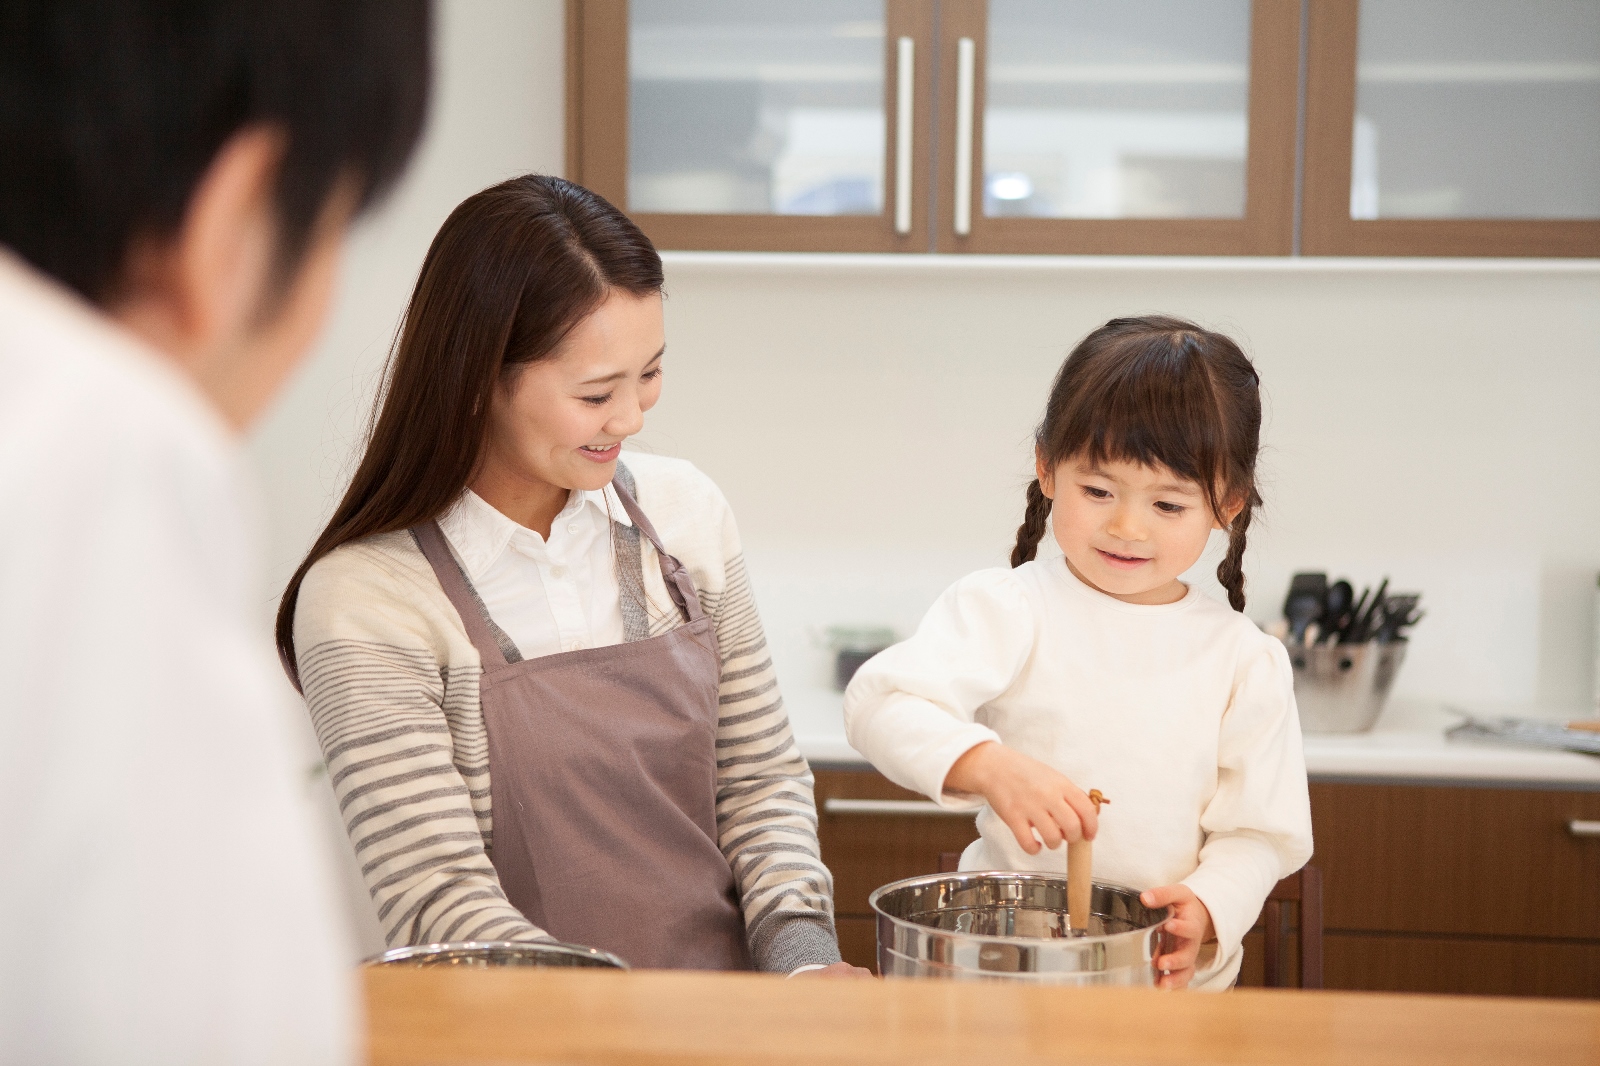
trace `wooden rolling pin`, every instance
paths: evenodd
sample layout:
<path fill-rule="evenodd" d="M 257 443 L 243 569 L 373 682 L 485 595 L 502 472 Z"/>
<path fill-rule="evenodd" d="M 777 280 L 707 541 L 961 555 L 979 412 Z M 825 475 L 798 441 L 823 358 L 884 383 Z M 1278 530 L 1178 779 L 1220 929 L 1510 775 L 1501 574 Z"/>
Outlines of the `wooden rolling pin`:
<path fill-rule="evenodd" d="M 1082 930 L 1087 933 L 1091 911 L 1092 885 L 1092 840 L 1081 840 L 1067 844 L 1068 908 L 1069 928 L 1074 931 Z M 1097 789 L 1091 789 L 1087 798 L 1094 804 L 1097 814 L 1102 804 L 1110 803 Z"/>

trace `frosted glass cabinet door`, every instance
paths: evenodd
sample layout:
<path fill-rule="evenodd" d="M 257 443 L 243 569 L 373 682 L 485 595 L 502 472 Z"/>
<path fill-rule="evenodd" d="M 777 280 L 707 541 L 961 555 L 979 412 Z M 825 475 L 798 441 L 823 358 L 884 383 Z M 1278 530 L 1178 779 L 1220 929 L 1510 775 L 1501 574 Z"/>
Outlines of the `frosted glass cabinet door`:
<path fill-rule="evenodd" d="M 939 0 L 938 249 L 979 253 L 1278 255 L 1292 251 L 1296 127 L 1302 10 L 1300 0 Z"/>
<path fill-rule="evenodd" d="M 1354 219 L 1600 219 L 1600 3 L 1595 0 L 1359 0 L 1355 123 L 1352 131 L 1350 217 Z"/>
<path fill-rule="evenodd" d="M 885 3 L 881 0 L 632 0 L 629 5 L 627 201 L 630 212 L 675 214 L 878 215 L 885 204 Z"/>
<path fill-rule="evenodd" d="M 1245 215 L 1251 37 L 1251 0 L 988 0 L 982 204 L 986 216 L 1094 219 L 1153 218 L 1241 218 Z"/>

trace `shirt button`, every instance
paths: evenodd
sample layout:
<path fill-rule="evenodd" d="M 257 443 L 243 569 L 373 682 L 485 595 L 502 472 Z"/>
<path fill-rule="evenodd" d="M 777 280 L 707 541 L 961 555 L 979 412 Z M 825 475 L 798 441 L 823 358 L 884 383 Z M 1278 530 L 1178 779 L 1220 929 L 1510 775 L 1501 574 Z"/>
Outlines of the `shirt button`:
<path fill-rule="evenodd" d="M 580 532 L 580 526 L 576 523 L 568 524 L 567 531 L 571 534 L 576 534 Z"/>
<path fill-rule="evenodd" d="M 585 645 L 580 641 L 574 641 L 569 646 L 568 650 L 572 651 L 583 650 Z"/>
<path fill-rule="evenodd" d="M 561 579 L 565 577 L 567 572 L 565 566 L 556 566 L 551 569 L 551 576 L 557 579 Z"/>

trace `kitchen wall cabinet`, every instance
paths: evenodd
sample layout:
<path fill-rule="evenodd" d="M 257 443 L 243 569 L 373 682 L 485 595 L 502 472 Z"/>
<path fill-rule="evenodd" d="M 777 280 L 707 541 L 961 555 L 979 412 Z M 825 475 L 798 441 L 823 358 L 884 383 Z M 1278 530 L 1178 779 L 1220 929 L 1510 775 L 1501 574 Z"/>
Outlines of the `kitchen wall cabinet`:
<path fill-rule="evenodd" d="M 1309 0 L 1303 251 L 1317 255 L 1600 256 L 1600 14 L 1600 5 L 1562 0 Z"/>
<path fill-rule="evenodd" d="M 1342 989 L 1556 996 L 1600 996 L 1600 837 L 1573 835 L 1571 822 L 1600 821 L 1600 792 L 1331 782 L 1314 782 L 1312 800 L 1318 866 L 1323 875 L 1325 987 Z M 874 888 L 901 878 L 936 872 L 940 853 L 960 850 L 976 836 L 970 819 L 945 815 L 840 812 L 829 800 L 921 800 L 866 768 L 821 768 L 816 771 L 822 857 L 834 875 L 841 948 L 850 962 L 869 967 L 875 963 L 875 932 L 867 897 Z M 1260 932 L 1247 937 L 1242 985 L 1260 983 Z"/>
<path fill-rule="evenodd" d="M 693 0 L 568 0 L 568 173 L 627 209 L 663 249 L 987 253 L 1274 255 L 1278 254 L 1600 256 L 1600 126 L 1588 119 L 1600 103 L 1600 8 L 1567 0 L 1056 0 Z"/>

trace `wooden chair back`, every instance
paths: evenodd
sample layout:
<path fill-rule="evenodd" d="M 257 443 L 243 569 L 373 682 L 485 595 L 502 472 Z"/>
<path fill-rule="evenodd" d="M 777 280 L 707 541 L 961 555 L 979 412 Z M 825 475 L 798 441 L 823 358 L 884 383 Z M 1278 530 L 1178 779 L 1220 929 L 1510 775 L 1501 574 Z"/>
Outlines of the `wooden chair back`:
<path fill-rule="evenodd" d="M 1275 885 L 1264 906 L 1261 918 L 1264 938 L 1263 951 L 1263 983 L 1265 987 L 1298 987 L 1304 989 L 1319 989 L 1323 987 L 1323 906 L 1320 870 L 1309 865 Z M 1297 912 L 1295 924 L 1298 962 L 1298 983 L 1292 982 L 1284 958 L 1284 947 L 1288 927 L 1284 903 L 1295 903 Z"/>

